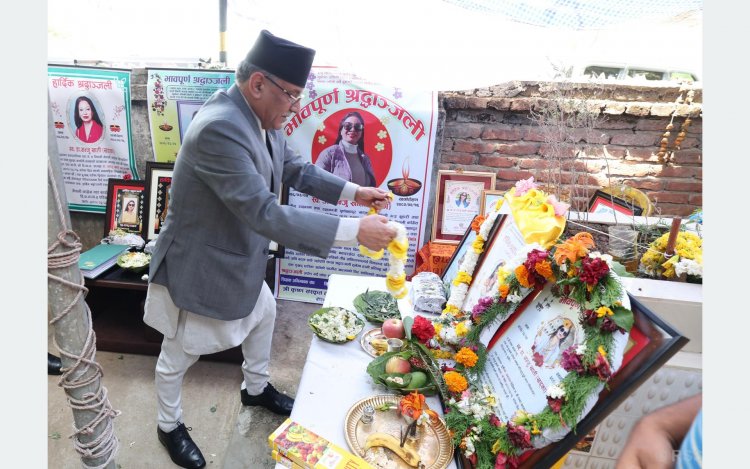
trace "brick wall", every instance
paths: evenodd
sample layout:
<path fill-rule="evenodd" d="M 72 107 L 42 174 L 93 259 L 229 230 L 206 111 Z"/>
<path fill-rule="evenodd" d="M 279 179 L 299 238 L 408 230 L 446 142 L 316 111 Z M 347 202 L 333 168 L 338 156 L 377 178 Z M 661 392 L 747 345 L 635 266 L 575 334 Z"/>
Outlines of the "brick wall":
<path fill-rule="evenodd" d="M 702 90 L 696 89 L 690 103 L 685 103 L 686 91 L 674 86 L 656 86 L 650 87 L 602 84 L 559 84 L 528 82 L 513 82 L 488 88 L 439 93 L 440 119 L 435 159 L 440 169 L 495 172 L 497 178 L 496 189 L 507 189 L 520 179 L 533 176 L 540 182 L 562 182 L 577 209 L 584 210 L 590 194 L 599 188 L 623 183 L 646 193 L 655 205 L 655 213 L 666 216 L 685 216 L 702 206 Z M 585 128 L 564 128 L 560 144 L 551 144 L 548 135 L 532 114 L 554 103 L 575 103 L 575 109 L 585 109 L 597 118 L 595 124 Z M 688 115 L 691 121 L 681 145 L 663 162 L 659 160 L 660 144 L 668 124 L 672 121 L 674 128 L 668 138 L 668 149 L 674 149 L 674 140 Z"/>

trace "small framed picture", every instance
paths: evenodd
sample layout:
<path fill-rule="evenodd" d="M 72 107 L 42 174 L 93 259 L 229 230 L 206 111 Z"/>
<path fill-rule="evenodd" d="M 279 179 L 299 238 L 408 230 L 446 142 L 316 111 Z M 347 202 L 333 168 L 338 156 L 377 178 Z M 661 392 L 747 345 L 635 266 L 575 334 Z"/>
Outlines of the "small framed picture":
<path fill-rule="evenodd" d="M 459 244 L 475 216 L 480 213 L 481 208 L 482 194 L 483 190 L 494 190 L 496 174 L 488 172 L 476 172 L 441 170 L 438 175 L 432 230 L 432 241 Z"/>
<path fill-rule="evenodd" d="M 158 235 L 167 215 L 169 206 L 169 191 L 171 187 L 172 175 L 174 167 L 174 163 L 161 163 L 150 161 L 146 162 L 146 177 L 145 181 L 146 187 L 146 221 L 143 227 L 143 237 L 147 242 L 152 240 Z"/>
<path fill-rule="evenodd" d="M 643 208 L 637 205 L 630 203 L 623 199 L 612 195 L 598 189 L 591 198 L 589 202 L 588 209 L 588 213 L 599 213 L 614 214 L 615 212 L 629 216 L 638 216 L 642 214 Z"/>
<path fill-rule="evenodd" d="M 109 179 L 107 193 L 107 201 L 104 232 L 104 237 L 107 237 L 112 230 L 119 229 L 131 233 L 141 234 L 142 228 L 144 211 L 145 191 L 145 182 L 141 180 Z"/>
<path fill-rule="evenodd" d="M 466 254 L 473 244 L 477 237 L 477 233 L 469 227 L 457 247 L 447 264 L 441 276 L 444 285 L 446 285 L 449 292 L 452 287 L 452 282 L 458 273 L 463 262 Z M 505 215 L 499 215 L 496 219 L 494 224 L 489 233 L 488 239 L 493 239 L 496 231 L 502 225 L 502 221 Z M 486 249 L 479 256 L 477 264 L 481 263 L 482 259 L 486 253 Z"/>
<path fill-rule="evenodd" d="M 506 191 L 494 190 L 484 190 L 482 194 L 481 208 L 480 213 L 485 217 L 492 211 L 493 211 L 498 200 L 502 199 Z"/>

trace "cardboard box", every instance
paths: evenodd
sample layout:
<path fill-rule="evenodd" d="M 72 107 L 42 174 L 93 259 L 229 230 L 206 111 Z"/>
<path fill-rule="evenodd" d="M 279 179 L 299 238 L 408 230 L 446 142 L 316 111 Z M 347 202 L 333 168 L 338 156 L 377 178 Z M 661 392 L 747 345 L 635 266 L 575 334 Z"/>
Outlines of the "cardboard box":
<path fill-rule="evenodd" d="M 269 446 L 280 455 L 285 457 L 304 469 L 372 469 L 370 464 L 346 450 L 332 443 L 288 418 L 288 419 L 269 436 Z"/>

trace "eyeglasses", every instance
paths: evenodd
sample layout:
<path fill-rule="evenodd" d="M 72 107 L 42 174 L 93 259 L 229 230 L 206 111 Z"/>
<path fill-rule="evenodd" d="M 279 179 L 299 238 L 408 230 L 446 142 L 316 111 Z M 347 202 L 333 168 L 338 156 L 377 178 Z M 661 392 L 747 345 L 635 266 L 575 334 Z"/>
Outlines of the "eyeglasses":
<path fill-rule="evenodd" d="M 347 131 L 351 131 L 353 129 L 354 131 L 361 132 L 363 129 L 363 125 L 358 123 L 354 124 L 347 122 L 343 124 L 343 128 Z"/>
<path fill-rule="evenodd" d="M 280 85 L 268 76 L 268 75 L 264 75 L 264 77 L 281 90 L 287 95 L 290 101 L 290 105 L 293 106 L 303 99 L 305 93 L 301 93 L 297 96 L 294 95 Z"/>

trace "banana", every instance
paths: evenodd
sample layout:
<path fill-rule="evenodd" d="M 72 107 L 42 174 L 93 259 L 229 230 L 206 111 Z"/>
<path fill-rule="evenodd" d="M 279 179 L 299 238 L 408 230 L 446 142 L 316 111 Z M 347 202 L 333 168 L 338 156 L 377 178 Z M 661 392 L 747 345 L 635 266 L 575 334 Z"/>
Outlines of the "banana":
<path fill-rule="evenodd" d="M 377 352 L 381 352 L 382 353 L 387 351 L 388 345 L 386 340 L 384 339 L 379 339 L 375 338 L 375 339 L 370 340 L 370 344 Z"/>
<path fill-rule="evenodd" d="M 365 451 L 373 447 L 384 447 L 392 451 L 408 464 L 413 467 L 420 467 L 420 457 L 416 449 L 411 445 L 409 441 L 405 442 L 403 447 L 400 446 L 400 442 L 398 438 L 389 434 L 379 432 L 368 435 L 365 444 Z"/>

